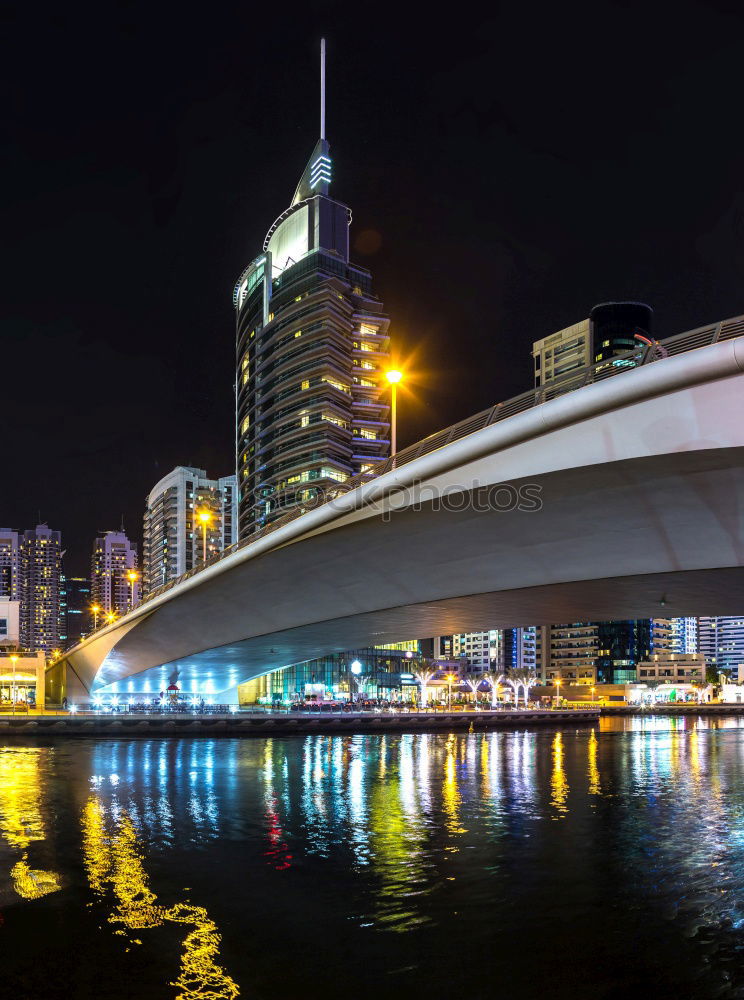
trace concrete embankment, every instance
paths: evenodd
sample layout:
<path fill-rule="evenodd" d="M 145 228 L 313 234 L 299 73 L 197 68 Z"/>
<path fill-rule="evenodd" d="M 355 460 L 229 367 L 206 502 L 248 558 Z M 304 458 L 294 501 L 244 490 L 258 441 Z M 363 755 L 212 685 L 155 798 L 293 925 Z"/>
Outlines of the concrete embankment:
<path fill-rule="evenodd" d="M 601 706 L 601 712 L 603 716 L 625 715 L 638 716 L 687 716 L 706 715 L 721 716 L 744 715 L 744 704 L 736 703 L 705 703 L 699 704 L 673 703 L 671 704 L 659 704 L 652 707 L 641 707 L 633 705 L 623 705 Z"/>
<path fill-rule="evenodd" d="M 197 717 L 188 715 L 166 716 L 61 716 L 0 717 L 0 739 L 11 736 L 38 737 L 92 737 L 225 736 L 232 737 L 332 733 L 356 734 L 390 732 L 402 733 L 504 729 L 538 725 L 558 726 L 596 723 L 599 717 L 599 709 L 579 710 L 386 714 L 357 713 L 339 714 L 265 714 L 239 713 L 223 716 L 214 715 Z"/>

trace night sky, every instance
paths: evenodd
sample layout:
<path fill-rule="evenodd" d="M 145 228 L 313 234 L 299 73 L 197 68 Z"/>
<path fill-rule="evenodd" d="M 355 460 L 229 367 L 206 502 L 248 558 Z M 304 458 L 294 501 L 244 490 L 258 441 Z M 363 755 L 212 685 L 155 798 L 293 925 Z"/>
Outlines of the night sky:
<path fill-rule="evenodd" d="M 638 298 L 654 306 L 657 337 L 744 312 L 744 132 L 741 119 L 741 50 L 744 13 L 740 3 L 517 3 L 436 8 L 419 4 L 158 4 L 131 2 L 68 5 L 18 4 L 4 16 L 7 53 L 3 58 L 4 286 L 0 310 L 2 422 L 0 525 L 24 529 L 41 518 L 62 531 L 68 571 L 85 572 L 95 532 L 124 526 L 139 542 L 145 495 L 176 464 L 199 464 L 215 477 L 233 471 L 234 280 L 257 253 L 270 222 L 286 208 L 317 136 L 317 49 L 322 33 L 328 38 L 328 133 L 335 167 L 331 194 L 353 208 L 352 258 L 370 268 L 390 316 L 398 357 L 411 368 L 415 394 L 400 403 L 399 446 L 532 386 L 531 341 L 586 317 L 592 304 L 612 298 Z"/>

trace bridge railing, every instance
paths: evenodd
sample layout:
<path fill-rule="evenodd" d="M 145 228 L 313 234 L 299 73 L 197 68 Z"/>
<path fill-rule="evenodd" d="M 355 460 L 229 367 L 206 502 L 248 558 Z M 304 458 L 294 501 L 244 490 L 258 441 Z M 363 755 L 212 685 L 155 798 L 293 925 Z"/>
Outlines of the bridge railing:
<path fill-rule="evenodd" d="M 335 492 L 327 493 L 328 502 L 378 477 L 493 424 L 579 388 L 627 373 L 639 367 L 699 348 L 744 335 L 744 315 L 646 344 L 642 343 L 627 352 L 573 371 L 544 385 L 497 404 L 462 421 L 435 433 L 404 449 L 368 471 L 350 478 Z M 149 593 L 138 608 L 244 547 L 290 523 L 312 508 L 299 505 L 271 523 L 259 529 L 243 540 L 212 556 L 205 562 Z"/>

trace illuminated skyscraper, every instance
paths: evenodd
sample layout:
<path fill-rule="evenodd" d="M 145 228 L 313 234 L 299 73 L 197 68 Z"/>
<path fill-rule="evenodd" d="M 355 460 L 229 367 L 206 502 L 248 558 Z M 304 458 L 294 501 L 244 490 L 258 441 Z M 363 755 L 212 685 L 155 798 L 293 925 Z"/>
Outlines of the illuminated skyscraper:
<path fill-rule="evenodd" d="M 698 622 L 698 631 L 699 651 L 704 655 L 706 664 L 718 673 L 723 672 L 733 678 L 743 679 L 744 671 L 744 616 L 734 617 L 720 617 L 699 617 Z"/>
<path fill-rule="evenodd" d="M 136 548 L 123 531 L 108 531 L 95 540 L 91 560 L 91 598 L 93 603 L 99 606 L 104 615 L 112 613 L 118 616 L 124 614 L 139 603 L 140 587 L 139 580 L 131 584 L 127 577 L 127 571 L 136 571 L 138 563 Z"/>
<path fill-rule="evenodd" d="M 214 480 L 208 478 L 205 470 L 191 467 L 176 467 L 155 486 L 148 496 L 144 519 L 142 577 L 143 595 L 148 593 L 202 563 L 204 551 L 202 529 L 195 517 L 195 511 L 208 508 L 212 516 L 206 529 L 207 559 L 237 541 L 237 489 L 235 475 Z"/>
<path fill-rule="evenodd" d="M 52 530 L 44 523 L 35 528 L 24 532 L 20 537 L 20 639 L 22 648 L 31 651 L 45 651 L 47 655 L 60 646 L 64 631 L 61 619 L 61 535 L 59 531 Z"/>
<path fill-rule="evenodd" d="M 388 319 L 373 291 L 370 272 L 349 262 L 350 208 L 328 196 L 331 180 L 330 148 L 325 136 L 324 57 L 321 61 L 321 132 L 290 204 L 269 228 L 261 251 L 242 273 L 235 286 L 237 387 L 236 441 L 239 490 L 239 536 L 243 538 L 302 503 L 313 502 L 317 496 L 359 472 L 371 471 L 389 455 L 388 404 L 381 400 L 381 376 L 388 358 Z"/>

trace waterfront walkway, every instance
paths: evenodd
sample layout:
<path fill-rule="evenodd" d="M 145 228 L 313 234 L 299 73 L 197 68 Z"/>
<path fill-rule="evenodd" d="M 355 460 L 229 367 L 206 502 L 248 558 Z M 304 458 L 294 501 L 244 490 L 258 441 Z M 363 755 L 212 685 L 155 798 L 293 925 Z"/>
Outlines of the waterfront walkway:
<path fill-rule="evenodd" d="M 521 727 L 528 725 L 572 725 L 598 722 L 600 712 L 598 708 L 583 709 L 397 713 L 245 713 L 194 715 L 185 713 L 148 715 L 133 714 L 0 716 L 0 738 L 10 735 L 41 736 L 147 737 L 154 736 L 256 736 L 331 733 L 430 732 L 460 730 L 479 730 Z"/>

